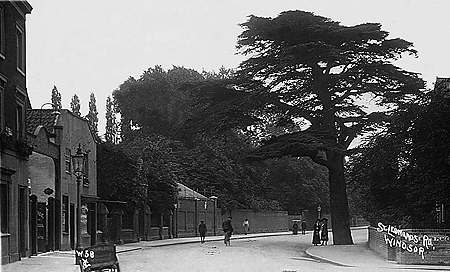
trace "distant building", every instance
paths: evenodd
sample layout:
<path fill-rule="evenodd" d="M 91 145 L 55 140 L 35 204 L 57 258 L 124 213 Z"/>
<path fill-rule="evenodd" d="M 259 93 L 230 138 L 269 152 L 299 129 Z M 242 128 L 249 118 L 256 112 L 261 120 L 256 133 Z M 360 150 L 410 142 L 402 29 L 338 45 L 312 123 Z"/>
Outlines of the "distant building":
<path fill-rule="evenodd" d="M 31 13 L 32 7 L 27 1 L 1 1 L 0 6 L 0 154 L 0 220 L 1 264 L 13 262 L 31 254 L 28 235 L 29 215 L 28 197 L 29 193 L 26 171 L 26 164 L 32 148 L 26 143 L 25 132 L 25 125 L 26 109 L 30 107 L 26 84 L 26 36 L 25 19 L 26 15 Z"/>
<path fill-rule="evenodd" d="M 85 167 L 86 173 L 83 178 L 80 192 L 81 196 L 80 243 L 81 247 L 92 245 L 97 242 L 97 182 L 96 145 L 95 136 L 91 133 L 87 120 L 74 114 L 68 110 L 61 110 L 33 109 L 28 111 L 26 127 L 30 142 L 34 148 L 33 152 L 30 156 L 27 167 L 32 197 L 37 201 L 36 225 L 31 228 L 31 240 L 37 242 L 32 252 L 44 252 L 50 250 L 63 250 L 74 249 L 76 244 L 76 232 L 77 184 L 72 165 L 72 156 L 80 145 L 85 154 Z"/>

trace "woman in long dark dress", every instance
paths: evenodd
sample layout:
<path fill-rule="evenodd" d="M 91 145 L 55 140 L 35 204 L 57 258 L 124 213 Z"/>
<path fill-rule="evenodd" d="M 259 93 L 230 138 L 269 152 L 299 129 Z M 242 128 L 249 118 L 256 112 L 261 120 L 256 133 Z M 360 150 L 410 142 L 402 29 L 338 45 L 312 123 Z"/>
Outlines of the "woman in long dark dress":
<path fill-rule="evenodd" d="M 320 243 L 320 239 L 319 232 L 320 234 L 321 224 L 319 219 L 315 222 L 313 232 L 313 239 L 312 244 L 315 246 L 319 244 Z"/>
<path fill-rule="evenodd" d="M 329 241 L 328 234 L 328 229 L 327 225 L 328 219 L 324 218 L 323 221 L 321 231 L 321 241 L 322 241 L 321 245 L 327 245 L 328 239 Z"/>

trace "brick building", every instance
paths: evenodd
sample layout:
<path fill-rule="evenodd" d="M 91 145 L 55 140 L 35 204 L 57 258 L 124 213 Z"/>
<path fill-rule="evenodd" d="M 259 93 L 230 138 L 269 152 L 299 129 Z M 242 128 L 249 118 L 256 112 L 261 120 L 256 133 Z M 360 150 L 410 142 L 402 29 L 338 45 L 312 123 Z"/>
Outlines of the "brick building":
<path fill-rule="evenodd" d="M 30 248 L 28 236 L 29 209 L 28 202 L 28 184 L 26 174 L 26 165 L 31 149 L 25 139 L 25 123 L 26 109 L 30 107 L 26 84 L 26 55 L 25 48 L 26 42 L 25 19 L 32 9 L 31 5 L 25 1 L 1 1 L 0 6 L 0 152 L 0 186 L 1 264 L 17 261 L 22 257 L 30 256 Z"/>
<path fill-rule="evenodd" d="M 85 154 L 85 167 L 86 172 L 82 180 L 80 188 L 81 199 L 80 236 L 80 246 L 86 246 L 95 244 L 97 239 L 97 177 L 96 154 L 96 140 L 89 128 L 87 120 L 74 114 L 68 110 L 63 109 L 59 111 L 42 109 L 33 109 L 28 111 L 26 126 L 29 137 L 29 141 L 34 147 L 33 153 L 30 155 L 27 169 L 29 178 L 32 197 L 37 200 L 36 226 L 32 226 L 31 240 L 36 242 L 33 252 L 43 252 L 57 249 L 66 250 L 75 248 L 77 219 L 76 213 L 77 205 L 77 184 L 72 165 L 72 156 L 80 145 Z"/>

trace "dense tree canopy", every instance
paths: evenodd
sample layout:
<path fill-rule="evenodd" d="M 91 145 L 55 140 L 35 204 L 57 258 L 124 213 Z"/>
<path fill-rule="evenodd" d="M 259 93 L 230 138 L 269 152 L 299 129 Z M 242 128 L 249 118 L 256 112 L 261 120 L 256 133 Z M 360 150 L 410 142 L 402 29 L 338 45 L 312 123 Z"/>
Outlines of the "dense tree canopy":
<path fill-rule="evenodd" d="M 242 163 L 242 159 L 251 151 L 253 141 L 243 130 L 248 125 L 254 123 L 256 118 L 242 110 L 254 101 L 244 92 L 233 88 L 232 70 L 221 68 L 218 72 L 198 73 L 193 70 L 175 66 L 167 71 L 158 66 L 147 70 L 139 79 L 129 78 L 113 94 L 115 103 L 122 120 L 122 137 L 123 141 L 120 145 L 133 159 L 143 158 L 143 167 L 149 170 L 145 179 L 151 186 L 152 208 L 160 210 L 169 206 L 172 199 L 174 182 L 180 182 L 208 196 L 213 194 L 219 197 L 219 204 L 224 210 L 238 208 L 271 209 L 278 210 L 289 206 L 290 210 L 298 211 L 306 207 L 299 207 L 307 203 L 316 203 L 320 197 L 316 194 L 311 194 L 311 188 L 324 188 L 325 178 L 316 167 L 304 167 L 315 179 L 308 181 L 290 168 L 302 169 L 296 158 L 283 159 L 286 165 L 278 168 L 271 165 L 278 163 L 277 160 L 258 165 L 250 165 Z M 296 191 L 296 197 L 287 201 L 280 191 L 297 190 L 300 186 L 307 186 L 310 190 Z M 273 189 L 281 186 L 281 178 L 275 178 L 283 175 L 287 179 L 277 193 L 272 193 Z M 304 184 L 297 186 L 294 181 L 299 180 Z M 162 187 L 166 193 L 157 193 Z"/>
<path fill-rule="evenodd" d="M 435 90 L 421 100 L 416 101 L 399 109 L 390 119 L 389 124 L 385 130 L 371 140 L 365 147 L 362 153 L 355 156 L 351 160 L 348 174 L 350 183 L 351 195 L 352 202 L 356 203 L 355 207 L 374 224 L 379 220 L 408 227 L 421 228 L 437 227 L 434 213 L 436 203 L 448 203 L 449 199 L 450 189 L 448 182 L 450 175 L 450 97 L 447 87 L 448 82 L 438 81 Z"/>
<path fill-rule="evenodd" d="M 237 72 L 239 77 L 247 81 L 239 86 L 258 97 L 263 97 L 265 101 L 264 106 L 255 111 L 261 116 L 275 116 L 281 126 L 296 124 L 303 121 L 306 125 L 299 131 L 289 131 L 267 142 L 252 155 L 251 159 L 262 159 L 288 155 L 309 157 L 315 162 L 328 168 L 334 244 L 352 244 L 349 226 L 348 208 L 344 176 L 344 158 L 348 148 L 355 137 L 369 130 L 384 120 L 386 113 L 376 112 L 370 113 L 361 101 L 362 98 L 371 98 L 375 105 L 387 108 L 393 108 L 406 102 L 423 88 L 424 84 L 417 74 L 403 70 L 392 63 L 404 54 L 416 54 L 411 43 L 398 38 L 388 38 L 388 32 L 382 30 L 380 24 L 368 23 L 352 26 L 345 26 L 330 19 L 302 11 L 287 11 L 274 18 L 252 16 L 241 26 L 245 29 L 239 37 L 237 49 L 249 58 L 242 62 Z"/>
<path fill-rule="evenodd" d="M 145 189 L 142 185 L 139 176 L 138 168 L 135 160 L 126 155 L 120 148 L 109 143 L 101 143 L 97 145 L 97 181 L 98 195 L 103 199 L 124 201 L 134 206 L 149 204 L 146 194 L 145 196 Z"/>

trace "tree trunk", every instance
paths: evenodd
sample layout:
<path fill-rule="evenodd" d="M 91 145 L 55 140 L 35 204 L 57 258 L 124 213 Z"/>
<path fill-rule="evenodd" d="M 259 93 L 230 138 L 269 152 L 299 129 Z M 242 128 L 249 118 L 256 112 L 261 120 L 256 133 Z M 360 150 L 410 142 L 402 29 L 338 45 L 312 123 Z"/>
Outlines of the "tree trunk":
<path fill-rule="evenodd" d="M 344 176 L 344 155 L 330 151 L 326 153 L 329 166 L 328 168 L 329 172 L 330 205 L 331 213 L 331 218 L 333 238 L 333 243 L 336 245 L 346 245 L 353 244 L 350 228 L 349 219 L 349 212 L 345 181 Z"/>

